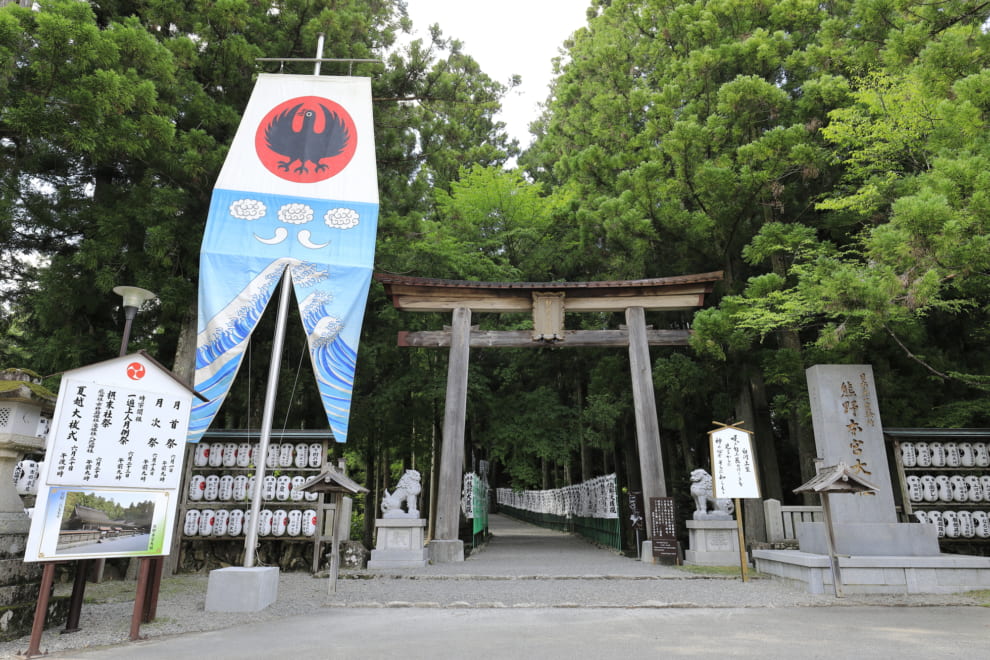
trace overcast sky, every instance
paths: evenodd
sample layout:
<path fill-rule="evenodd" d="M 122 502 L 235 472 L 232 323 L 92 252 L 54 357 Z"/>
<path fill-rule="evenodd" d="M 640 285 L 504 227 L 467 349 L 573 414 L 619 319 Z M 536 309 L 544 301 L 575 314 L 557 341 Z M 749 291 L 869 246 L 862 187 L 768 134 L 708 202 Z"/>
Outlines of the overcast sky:
<path fill-rule="evenodd" d="M 464 51 L 478 61 L 483 71 L 498 82 L 506 83 L 514 73 L 522 76 L 522 85 L 509 93 L 503 102 L 503 110 L 499 118 L 506 123 L 508 134 L 518 139 L 521 147 L 527 147 L 531 140 L 527 126 L 539 116 L 538 104 L 545 101 L 552 74 L 551 60 L 558 55 L 558 49 L 573 32 L 586 24 L 585 11 L 589 4 L 589 0 L 502 0 L 495 2 L 476 0 L 407 0 L 408 12 L 418 36 L 426 37 L 428 25 L 438 23 L 446 36 L 456 38 L 464 43 Z"/>

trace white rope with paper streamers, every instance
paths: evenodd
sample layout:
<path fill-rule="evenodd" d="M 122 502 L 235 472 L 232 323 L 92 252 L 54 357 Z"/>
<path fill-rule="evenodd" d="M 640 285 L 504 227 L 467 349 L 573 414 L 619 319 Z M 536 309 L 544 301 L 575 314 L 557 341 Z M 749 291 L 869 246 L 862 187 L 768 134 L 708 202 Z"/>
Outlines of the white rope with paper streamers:
<path fill-rule="evenodd" d="M 594 478 L 583 483 L 553 490 L 527 491 L 515 491 L 505 488 L 497 489 L 498 504 L 521 510 L 555 515 L 563 517 L 580 517 L 613 519 L 618 518 L 617 483 L 615 473 Z M 467 475 L 465 475 L 465 493 L 469 493 L 467 486 Z"/>

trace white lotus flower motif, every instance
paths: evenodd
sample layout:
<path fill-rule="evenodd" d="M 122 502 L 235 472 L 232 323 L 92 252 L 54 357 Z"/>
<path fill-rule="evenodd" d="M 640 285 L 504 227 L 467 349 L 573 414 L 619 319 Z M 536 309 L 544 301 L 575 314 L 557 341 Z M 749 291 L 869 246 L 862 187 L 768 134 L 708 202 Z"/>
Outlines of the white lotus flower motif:
<path fill-rule="evenodd" d="M 278 219 L 284 223 L 295 224 L 302 224 L 307 223 L 313 220 L 314 212 L 312 208 L 305 204 L 301 203 L 291 203 L 282 206 L 278 212 Z"/>
<path fill-rule="evenodd" d="M 328 227 L 346 230 L 354 227 L 358 225 L 360 220 L 359 214 L 352 209 L 346 208 L 336 208 L 328 211 L 324 216 L 325 223 Z"/>
<path fill-rule="evenodd" d="M 234 202 L 230 205 L 229 210 L 231 216 L 239 219 L 251 221 L 264 217 L 267 212 L 265 204 L 258 200 L 250 199 L 242 199 Z"/>

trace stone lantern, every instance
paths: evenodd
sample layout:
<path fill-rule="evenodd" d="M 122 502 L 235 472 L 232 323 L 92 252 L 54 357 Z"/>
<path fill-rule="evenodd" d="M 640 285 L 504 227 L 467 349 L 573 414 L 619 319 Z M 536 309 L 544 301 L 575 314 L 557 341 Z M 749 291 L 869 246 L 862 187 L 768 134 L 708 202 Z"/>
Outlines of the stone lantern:
<path fill-rule="evenodd" d="M 42 386 L 40 377 L 28 371 L 19 369 L 6 369 L 0 372 L 0 533 L 27 533 L 31 521 L 24 512 L 24 505 L 14 486 L 13 475 L 16 464 L 27 454 L 44 452 L 56 399 L 56 395 Z"/>

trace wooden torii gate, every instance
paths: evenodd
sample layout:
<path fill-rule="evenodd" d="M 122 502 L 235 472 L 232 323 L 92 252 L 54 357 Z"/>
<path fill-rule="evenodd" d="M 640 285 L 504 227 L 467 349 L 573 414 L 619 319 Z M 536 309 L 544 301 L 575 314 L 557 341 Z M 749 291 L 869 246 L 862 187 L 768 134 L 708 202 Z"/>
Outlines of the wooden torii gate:
<path fill-rule="evenodd" d="M 686 346 L 690 330 L 659 330 L 646 327 L 645 311 L 672 311 L 698 309 L 723 273 L 719 272 L 630 281 L 496 283 L 409 277 L 375 273 L 373 278 L 382 283 L 396 310 L 416 312 L 451 312 L 453 321 L 448 331 L 399 332 L 398 345 L 413 347 L 448 347 L 450 352 L 437 495 L 435 534 L 430 543 L 430 559 L 436 563 L 464 561 L 463 544 L 458 535 L 462 473 L 465 452 L 464 443 L 469 353 L 470 347 L 629 347 L 640 469 L 644 501 L 666 495 L 649 346 Z M 564 330 L 564 312 L 625 312 L 626 327 L 614 330 Z M 534 330 L 512 331 L 481 331 L 471 326 L 472 313 L 532 313 Z"/>

